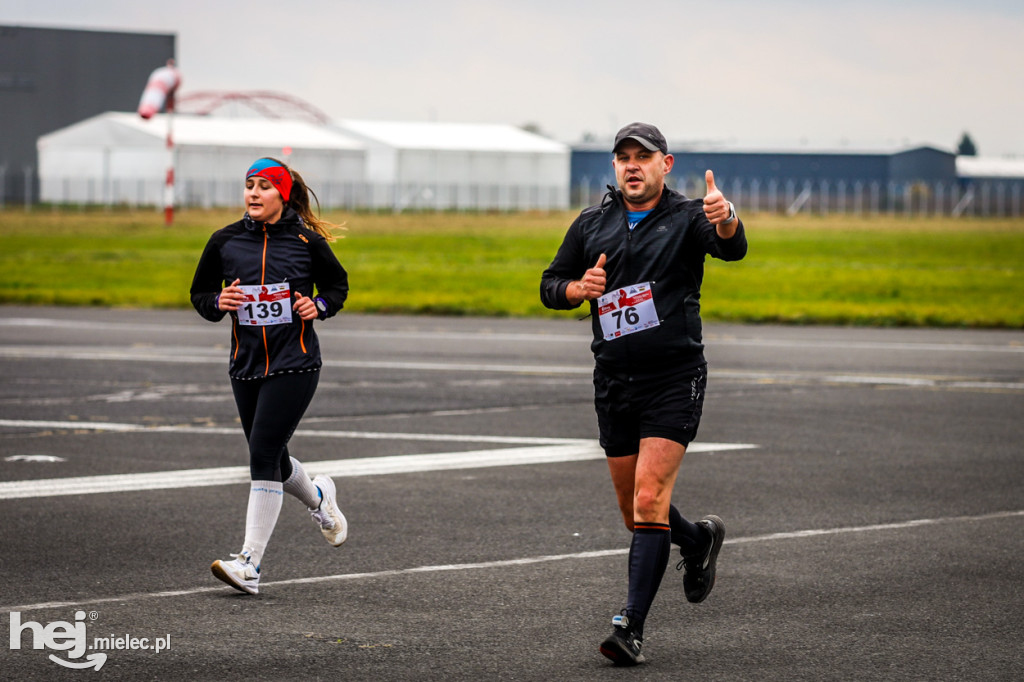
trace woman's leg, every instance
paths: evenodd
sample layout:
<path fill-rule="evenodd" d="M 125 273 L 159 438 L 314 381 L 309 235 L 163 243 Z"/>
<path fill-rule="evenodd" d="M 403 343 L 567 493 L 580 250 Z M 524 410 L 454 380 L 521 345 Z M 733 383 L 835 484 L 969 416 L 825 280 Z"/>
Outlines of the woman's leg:
<path fill-rule="evenodd" d="M 280 375 L 261 380 L 232 382 L 240 417 L 249 443 L 251 484 L 243 551 L 248 553 L 253 564 L 259 566 L 280 512 L 284 492 L 283 473 L 294 474 L 287 452 L 287 444 L 311 400 L 317 384 L 318 372 Z"/>

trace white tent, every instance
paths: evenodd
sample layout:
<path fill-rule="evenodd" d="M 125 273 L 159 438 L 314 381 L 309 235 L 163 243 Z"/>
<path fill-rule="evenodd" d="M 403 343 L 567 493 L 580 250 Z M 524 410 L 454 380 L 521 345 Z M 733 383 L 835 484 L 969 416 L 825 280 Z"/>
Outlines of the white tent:
<path fill-rule="evenodd" d="M 333 122 L 336 129 L 363 142 L 367 150 L 367 180 L 379 188 L 388 188 L 389 196 L 375 196 L 375 205 L 389 205 L 400 210 L 405 208 L 526 210 L 531 209 L 565 209 L 569 202 L 570 148 L 564 144 L 510 125 L 431 122 L 389 122 L 344 119 Z"/>
<path fill-rule="evenodd" d="M 321 207 L 515 210 L 568 208 L 570 147 L 510 125 L 421 122 L 380 122 L 345 120 L 325 126 L 297 120 L 186 115 L 157 115 L 147 121 L 135 114 L 107 112 L 39 138 L 37 142 L 42 201 L 60 203 L 164 205 L 165 178 L 172 161 L 166 143 L 169 120 L 174 142 L 175 204 L 181 206 L 240 206 L 243 174 L 249 163 L 261 156 L 279 157 L 301 173 L 319 197 Z"/>
<path fill-rule="evenodd" d="M 241 206 L 244 172 L 254 160 L 265 155 L 280 158 L 299 170 L 325 206 L 341 202 L 330 197 L 330 191 L 361 185 L 365 180 L 365 145 L 339 131 L 304 121 L 251 118 L 231 118 L 177 114 L 172 118 L 162 114 L 145 121 L 136 114 L 107 112 L 42 137 L 37 141 L 41 198 L 45 202 L 148 205 L 163 206 L 166 175 L 171 159 L 166 143 L 169 120 L 173 139 L 176 198 L 177 205 L 210 206 Z"/>
<path fill-rule="evenodd" d="M 982 157 L 970 156 L 957 156 L 956 161 L 956 168 L 958 177 L 965 179 L 1019 180 L 1024 178 L 1024 159 L 1016 158 Z"/>

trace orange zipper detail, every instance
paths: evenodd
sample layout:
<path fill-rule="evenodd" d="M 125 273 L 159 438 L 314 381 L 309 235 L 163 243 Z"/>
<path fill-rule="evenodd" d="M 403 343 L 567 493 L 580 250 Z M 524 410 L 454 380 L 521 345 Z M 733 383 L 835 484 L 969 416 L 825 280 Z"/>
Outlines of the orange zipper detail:
<path fill-rule="evenodd" d="M 264 245 L 262 258 L 261 275 L 260 285 L 265 285 L 266 273 L 266 261 L 268 242 L 268 235 L 265 222 L 263 227 L 264 237 Z M 265 376 L 269 375 L 269 348 L 266 333 L 266 328 L 265 325 L 262 329 L 262 333 L 265 352 Z"/>
<path fill-rule="evenodd" d="M 265 223 L 263 228 L 264 236 L 264 244 L 262 257 L 261 274 L 261 279 L 260 283 L 261 285 L 265 284 L 266 260 L 268 241 L 268 235 Z"/>
<path fill-rule="evenodd" d="M 264 346 L 265 348 L 265 363 L 266 361 L 264 377 L 269 374 L 269 351 L 268 347 L 266 334 L 266 330 L 265 325 L 262 330 Z"/>

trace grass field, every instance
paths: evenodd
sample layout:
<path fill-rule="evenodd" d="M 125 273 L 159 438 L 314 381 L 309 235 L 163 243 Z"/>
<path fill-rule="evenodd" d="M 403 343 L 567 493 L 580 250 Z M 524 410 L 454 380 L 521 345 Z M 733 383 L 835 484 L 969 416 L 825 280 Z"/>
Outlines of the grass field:
<path fill-rule="evenodd" d="M 736 263 L 707 262 L 702 311 L 706 320 L 761 322 L 1024 328 L 1024 219 L 781 216 L 744 215 L 750 247 L 746 260 Z M 351 293 L 346 309 L 363 312 L 533 316 L 579 316 L 581 312 L 557 313 L 542 308 L 538 296 L 540 274 L 550 262 L 574 213 L 475 214 L 455 213 L 391 214 L 370 213 L 330 214 L 325 217 L 346 224 L 333 248 L 350 274 Z M 178 211 L 173 227 L 164 227 L 162 213 L 154 211 L 65 212 L 0 210 L 0 303 L 146 307 L 186 307 L 194 266 L 211 232 L 237 219 L 238 211 Z"/>

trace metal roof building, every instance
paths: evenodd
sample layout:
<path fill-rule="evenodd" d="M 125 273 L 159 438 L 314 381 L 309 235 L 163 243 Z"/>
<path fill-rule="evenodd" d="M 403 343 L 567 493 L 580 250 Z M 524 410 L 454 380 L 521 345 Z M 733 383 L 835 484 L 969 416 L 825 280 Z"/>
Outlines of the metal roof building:
<path fill-rule="evenodd" d="M 335 121 L 335 128 L 362 141 L 367 145 L 367 181 L 393 193 L 389 199 L 378 197 L 375 204 L 390 204 L 396 208 L 473 209 L 524 210 L 533 209 L 563 209 L 569 206 L 570 149 L 568 145 L 525 131 L 513 125 L 434 122 L 398 122 L 355 120 Z"/>
<path fill-rule="evenodd" d="M 706 169 L 714 170 L 716 177 L 727 181 L 793 183 L 797 184 L 827 182 L 865 183 L 950 182 L 957 178 L 956 155 L 933 147 L 924 147 L 888 152 L 818 151 L 740 151 L 685 149 L 671 152 L 674 157 L 674 167 L 670 176 L 677 183 L 703 181 Z M 572 186 L 603 187 L 614 182 L 610 148 L 597 149 L 587 146 L 573 149 Z"/>
<path fill-rule="evenodd" d="M 691 197 L 703 196 L 705 171 L 713 169 L 718 186 L 728 195 L 749 210 L 794 213 L 808 211 L 823 214 L 835 212 L 897 213 L 907 215 L 954 215 L 1017 216 L 1024 214 L 1024 161 L 978 157 L 958 157 L 954 153 L 930 146 L 886 151 L 765 151 L 686 148 L 672 151 L 675 163 L 666 183 Z M 572 188 L 574 204 L 591 205 L 600 201 L 606 186 L 615 184 L 610 141 L 605 145 L 586 144 L 572 149 Z"/>

